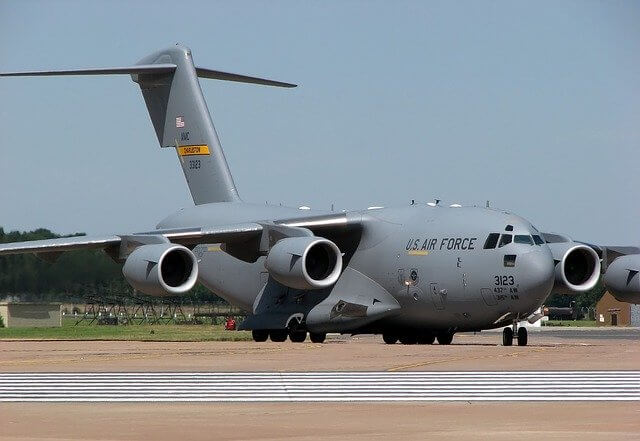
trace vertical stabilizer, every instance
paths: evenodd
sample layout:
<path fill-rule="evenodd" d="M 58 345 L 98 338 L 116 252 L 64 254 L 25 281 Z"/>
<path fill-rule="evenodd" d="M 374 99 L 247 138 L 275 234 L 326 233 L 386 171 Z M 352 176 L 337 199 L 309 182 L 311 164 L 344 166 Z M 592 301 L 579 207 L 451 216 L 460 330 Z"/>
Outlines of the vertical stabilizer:
<path fill-rule="evenodd" d="M 195 67 L 192 60 L 191 51 L 185 47 L 179 45 L 151 54 L 139 61 L 139 65 L 172 64 L 176 66 L 175 71 L 167 73 L 137 74 L 132 75 L 133 80 L 139 84 L 161 147 L 175 147 L 195 205 L 214 202 L 232 202 L 240 199 L 227 163 L 200 87 Z"/>

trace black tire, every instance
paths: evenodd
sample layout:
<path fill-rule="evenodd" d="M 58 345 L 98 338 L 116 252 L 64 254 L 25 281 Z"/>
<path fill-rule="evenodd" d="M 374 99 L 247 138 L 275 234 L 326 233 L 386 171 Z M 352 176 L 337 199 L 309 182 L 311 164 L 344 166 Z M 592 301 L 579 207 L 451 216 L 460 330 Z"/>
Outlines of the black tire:
<path fill-rule="evenodd" d="M 252 337 L 255 342 L 264 342 L 268 340 L 269 334 L 268 330 L 252 330 Z"/>
<path fill-rule="evenodd" d="M 383 334 L 383 341 L 387 344 L 396 344 L 398 340 L 398 336 L 394 334 L 384 333 Z"/>
<path fill-rule="evenodd" d="M 301 343 L 305 341 L 307 337 L 307 332 L 305 331 L 290 331 L 289 334 L 289 338 L 292 342 L 297 343 Z"/>
<path fill-rule="evenodd" d="M 445 333 L 439 333 L 437 336 L 438 343 L 441 345 L 450 345 L 453 339 L 453 333 L 447 332 Z"/>
<path fill-rule="evenodd" d="M 407 345 L 412 345 L 417 343 L 417 335 L 415 334 L 406 334 L 399 337 L 399 340 L 402 344 Z"/>
<path fill-rule="evenodd" d="M 283 342 L 287 340 L 288 334 L 287 330 L 281 329 L 283 330 L 271 330 L 269 333 L 270 340 L 273 342 Z"/>
<path fill-rule="evenodd" d="M 502 341 L 503 346 L 511 346 L 513 341 L 513 332 L 511 328 L 506 326 L 503 330 L 503 334 Z"/>
<path fill-rule="evenodd" d="M 435 335 L 431 333 L 423 333 L 418 335 L 417 343 L 420 344 L 433 344 L 435 341 Z"/>
<path fill-rule="evenodd" d="M 324 342 L 326 338 L 326 333 L 310 333 L 309 335 L 312 343 L 324 343 Z"/>
<path fill-rule="evenodd" d="M 517 342 L 518 346 L 526 346 L 528 343 L 528 333 L 526 328 L 521 326 L 518 330 L 517 335 Z"/>

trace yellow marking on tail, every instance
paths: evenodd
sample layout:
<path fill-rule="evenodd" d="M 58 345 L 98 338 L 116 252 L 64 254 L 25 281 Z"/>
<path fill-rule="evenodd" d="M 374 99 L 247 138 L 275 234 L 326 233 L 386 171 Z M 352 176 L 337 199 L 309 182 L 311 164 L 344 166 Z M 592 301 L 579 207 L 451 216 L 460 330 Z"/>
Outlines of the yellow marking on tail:
<path fill-rule="evenodd" d="M 183 146 L 179 146 L 177 149 L 180 156 L 201 155 L 210 155 L 210 153 L 208 145 L 187 145 Z"/>

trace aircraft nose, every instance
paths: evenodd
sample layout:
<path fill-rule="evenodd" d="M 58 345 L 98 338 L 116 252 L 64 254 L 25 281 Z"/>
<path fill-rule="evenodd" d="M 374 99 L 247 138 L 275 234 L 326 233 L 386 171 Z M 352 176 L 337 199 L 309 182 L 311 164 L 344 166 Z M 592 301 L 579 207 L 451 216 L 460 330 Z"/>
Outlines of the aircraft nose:
<path fill-rule="evenodd" d="M 555 278 L 555 270 L 553 258 L 549 250 L 545 247 L 539 247 L 537 250 L 531 251 L 518 256 L 516 265 L 518 266 L 519 274 L 519 283 L 524 295 L 538 306 L 544 301 L 551 291 Z"/>

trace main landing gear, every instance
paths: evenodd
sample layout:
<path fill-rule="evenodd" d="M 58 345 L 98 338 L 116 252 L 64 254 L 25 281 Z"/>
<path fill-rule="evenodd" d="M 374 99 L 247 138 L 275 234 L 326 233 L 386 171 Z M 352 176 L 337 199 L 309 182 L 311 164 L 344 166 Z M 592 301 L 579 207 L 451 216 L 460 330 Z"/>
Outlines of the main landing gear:
<path fill-rule="evenodd" d="M 528 333 L 526 327 L 518 327 L 516 322 L 510 327 L 505 327 L 503 330 L 503 335 L 502 342 L 503 346 L 511 346 L 515 336 L 518 346 L 526 346 L 528 343 Z"/>
<path fill-rule="evenodd" d="M 255 342 L 265 342 L 269 339 L 273 342 L 282 342 L 286 341 L 288 337 L 291 342 L 297 343 L 301 343 L 305 341 L 307 337 L 307 332 L 303 330 L 293 330 L 280 329 L 276 330 L 252 330 L 252 337 Z M 312 343 L 323 343 L 326 338 L 326 333 L 314 333 L 312 332 L 308 334 Z"/>
<path fill-rule="evenodd" d="M 437 338 L 437 340 L 440 345 L 448 345 L 452 342 L 454 333 L 445 331 L 434 334 L 430 332 L 410 333 L 394 334 L 396 333 L 387 332 L 383 333 L 383 341 L 387 344 L 396 344 L 398 341 L 403 344 L 407 345 L 420 344 L 433 344 Z"/>

